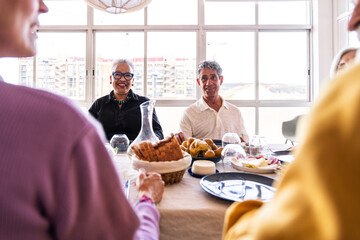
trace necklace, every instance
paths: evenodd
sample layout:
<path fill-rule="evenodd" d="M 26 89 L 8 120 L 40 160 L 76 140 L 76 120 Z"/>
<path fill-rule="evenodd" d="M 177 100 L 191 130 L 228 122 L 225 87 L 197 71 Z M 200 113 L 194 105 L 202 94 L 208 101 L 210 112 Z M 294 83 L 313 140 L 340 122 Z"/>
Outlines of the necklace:
<path fill-rule="evenodd" d="M 127 96 L 125 100 L 117 100 L 115 96 L 113 96 L 113 100 L 117 102 L 118 102 L 119 105 L 123 105 L 124 103 L 128 102 L 128 101 L 130 98 L 130 96 Z"/>

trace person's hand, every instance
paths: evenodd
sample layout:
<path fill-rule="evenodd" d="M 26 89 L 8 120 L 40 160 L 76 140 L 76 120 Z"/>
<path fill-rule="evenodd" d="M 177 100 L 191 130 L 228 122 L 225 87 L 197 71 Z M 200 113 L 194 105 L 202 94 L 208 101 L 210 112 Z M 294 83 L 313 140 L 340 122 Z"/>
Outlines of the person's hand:
<path fill-rule="evenodd" d="M 180 146 L 184 141 L 185 141 L 187 140 L 184 134 L 182 133 L 184 132 L 177 132 L 179 133 L 175 133 L 174 135 L 177 140 Z"/>
<path fill-rule="evenodd" d="M 147 172 L 142 168 L 138 170 L 140 173 L 136 181 L 136 186 L 138 190 L 138 198 L 141 198 L 142 196 L 146 196 L 151 198 L 152 199 L 154 203 L 158 203 L 161 201 L 163 194 L 164 190 L 164 186 L 165 184 L 161 177 L 162 176 L 158 173 L 152 172 Z"/>

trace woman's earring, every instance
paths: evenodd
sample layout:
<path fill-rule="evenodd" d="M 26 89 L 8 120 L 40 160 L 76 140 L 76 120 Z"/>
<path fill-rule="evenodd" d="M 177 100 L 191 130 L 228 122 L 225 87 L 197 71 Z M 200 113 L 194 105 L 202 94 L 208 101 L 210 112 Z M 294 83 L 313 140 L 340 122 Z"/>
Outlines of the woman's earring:
<path fill-rule="evenodd" d="M 133 86 L 134 86 L 133 82 L 132 85 Z"/>
<path fill-rule="evenodd" d="M 112 81 L 110 81 L 110 84 L 112 84 Z"/>

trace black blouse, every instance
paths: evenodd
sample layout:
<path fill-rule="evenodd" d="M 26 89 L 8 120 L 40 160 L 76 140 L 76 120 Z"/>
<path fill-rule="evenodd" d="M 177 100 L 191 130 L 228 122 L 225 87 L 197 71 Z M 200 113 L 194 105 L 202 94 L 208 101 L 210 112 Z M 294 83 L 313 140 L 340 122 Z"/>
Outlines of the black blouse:
<path fill-rule="evenodd" d="M 134 140 L 138 135 L 141 129 L 142 119 L 141 115 L 140 104 L 149 100 L 149 98 L 135 94 L 130 88 L 128 96 L 131 98 L 127 102 L 123 103 L 121 108 L 119 108 L 118 103 L 114 99 L 114 91 L 111 91 L 109 95 L 104 96 L 96 100 L 90 108 L 89 110 L 90 114 L 94 116 L 98 121 L 100 121 L 104 129 L 107 138 L 110 142 L 110 140 L 114 134 L 126 134 L 129 140 Z M 161 126 L 154 108 L 152 122 L 154 132 L 156 136 L 160 139 L 164 138 Z"/>

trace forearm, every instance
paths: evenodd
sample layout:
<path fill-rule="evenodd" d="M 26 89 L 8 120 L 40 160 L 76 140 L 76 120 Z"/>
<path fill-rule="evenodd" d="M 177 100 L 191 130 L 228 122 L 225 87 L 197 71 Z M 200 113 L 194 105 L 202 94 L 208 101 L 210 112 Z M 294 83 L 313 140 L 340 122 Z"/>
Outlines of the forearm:
<path fill-rule="evenodd" d="M 150 203 L 140 203 L 136 205 L 135 205 L 134 209 L 138 216 L 140 220 L 140 226 L 137 231 L 134 239 L 138 240 L 142 239 L 153 240 L 151 239 L 158 240 L 160 237 L 159 223 L 160 215 L 158 211 L 154 205 Z"/>

